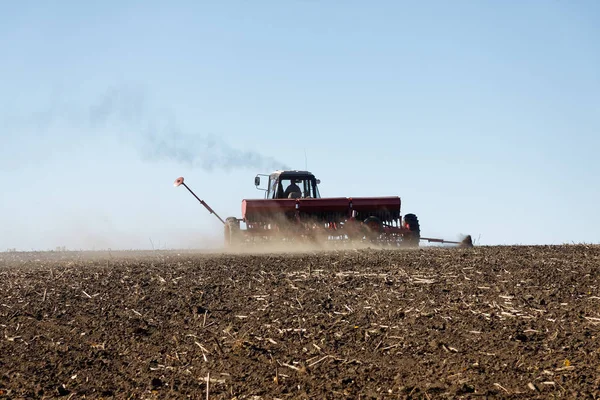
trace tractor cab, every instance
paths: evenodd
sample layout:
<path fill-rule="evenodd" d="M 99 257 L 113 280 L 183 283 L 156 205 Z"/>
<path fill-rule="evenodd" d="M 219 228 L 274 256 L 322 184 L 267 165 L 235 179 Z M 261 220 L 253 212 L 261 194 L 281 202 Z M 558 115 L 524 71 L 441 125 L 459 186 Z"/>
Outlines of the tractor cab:
<path fill-rule="evenodd" d="M 320 194 L 317 185 L 321 183 L 313 174 L 307 171 L 276 171 L 268 175 L 264 175 L 260 174 L 255 177 L 255 185 L 257 189 L 265 191 L 265 198 L 268 199 L 307 198 L 320 198 Z M 261 188 L 261 176 L 268 177 L 267 187 Z"/>

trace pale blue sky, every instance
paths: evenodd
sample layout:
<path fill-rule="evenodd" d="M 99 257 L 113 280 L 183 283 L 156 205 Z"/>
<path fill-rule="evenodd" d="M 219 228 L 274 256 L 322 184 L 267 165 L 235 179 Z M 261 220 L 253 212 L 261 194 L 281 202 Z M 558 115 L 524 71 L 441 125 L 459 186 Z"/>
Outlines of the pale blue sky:
<path fill-rule="evenodd" d="M 223 217 L 241 215 L 241 199 L 263 196 L 253 187 L 253 177 L 281 165 L 304 169 L 306 149 L 309 169 L 322 180 L 322 196 L 400 195 L 404 211 L 418 214 L 424 235 L 455 239 L 462 233 L 471 233 L 482 244 L 600 242 L 599 165 L 597 154 L 600 143 L 600 3 L 596 1 L 451 1 L 410 2 L 394 1 L 289 0 L 285 1 L 114 1 L 0 2 L 0 180 L 4 189 L 0 202 L 0 249 L 126 248 L 175 247 L 205 247 L 221 241 L 222 226 L 182 188 L 173 188 L 172 181 L 182 174 L 191 188 Z"/>

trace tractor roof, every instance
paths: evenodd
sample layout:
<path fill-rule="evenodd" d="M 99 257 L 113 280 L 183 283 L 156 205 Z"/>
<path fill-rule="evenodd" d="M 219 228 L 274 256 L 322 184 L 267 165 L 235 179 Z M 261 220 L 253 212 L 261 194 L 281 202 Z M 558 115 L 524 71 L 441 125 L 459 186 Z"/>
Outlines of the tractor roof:
<path fill-rule="evenodd" d="M 308 176 L 313 177 L 315 176 L 310 172 L 309 171 L 289 170 L 277 170 L 270 175 L 273 176 L 279 176 L 283 178 L 287 178 L 288 177 L 292 178 L 297 177 L 304 177 Z"/>

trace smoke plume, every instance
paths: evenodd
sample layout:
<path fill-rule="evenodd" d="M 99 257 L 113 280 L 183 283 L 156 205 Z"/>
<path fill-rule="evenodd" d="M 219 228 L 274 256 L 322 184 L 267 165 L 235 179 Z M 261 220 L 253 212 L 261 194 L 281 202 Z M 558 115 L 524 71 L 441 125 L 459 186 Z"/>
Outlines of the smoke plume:
<path fill-rule="evenodd" d="M 258 170 L 289 169 L 284 163 L 254 151 L 237 149 L 214 135 L 185 131 L 177 124 L 176 119 L 170 110 L 155 109 L 151 107 L 147 97 L 142 90 L 128 87 L 121 87 L 109 91 L 89 109 L 89 122 L 93 128 L 113 128 L 123 140 L 133 140 L 133 144 L 139 148 L 143 160 L 151 162 L 162 161 L 172 161 L 196 168 L 201 168 L 208 171 L 247 168 Z"/>

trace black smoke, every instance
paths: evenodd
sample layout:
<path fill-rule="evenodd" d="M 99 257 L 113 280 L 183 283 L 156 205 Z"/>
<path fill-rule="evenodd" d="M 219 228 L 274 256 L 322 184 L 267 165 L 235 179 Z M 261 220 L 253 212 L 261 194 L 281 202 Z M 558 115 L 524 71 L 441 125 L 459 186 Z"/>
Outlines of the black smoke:
<path fill-rule="evenodd" d="M 288 169 L 285 163 L 254 151 L 235 148 L 213 134 L 185 131 L 177 124 L 175 116 L 171 110 L 152 108 L 144 91 L 133 87 L 118 87 L 110 90 L 90 107 L 88 120 L 92 127 L 104 131 L 110 129 L 139 148 L 142 159 L 149 162 L 168 161 L 180 163 L 193 168 L 200 168 L 207 171 L 222 170 L 230 170 L 246 168 L 258 170 Z"/>

